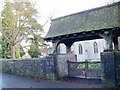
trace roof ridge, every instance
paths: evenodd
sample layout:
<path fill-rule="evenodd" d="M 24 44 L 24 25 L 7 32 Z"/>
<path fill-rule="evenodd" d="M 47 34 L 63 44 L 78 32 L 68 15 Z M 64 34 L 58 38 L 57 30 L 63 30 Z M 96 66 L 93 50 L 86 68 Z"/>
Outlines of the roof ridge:
<path fill-rule="evenodd" d="M 114 2 L 114 3 L 103 6 L 102 6 L 95 8 L 90 9 L 79 12 L 74 13 L 67 15 L 55 18 L 50 21 L 53 21 L 64 18 L 69 16 L 76 15 L 82 13 L 88 12 L 100 9 L 107 7 L 110 7 L 120 3 L 120 1 L 116 2 Z"/>

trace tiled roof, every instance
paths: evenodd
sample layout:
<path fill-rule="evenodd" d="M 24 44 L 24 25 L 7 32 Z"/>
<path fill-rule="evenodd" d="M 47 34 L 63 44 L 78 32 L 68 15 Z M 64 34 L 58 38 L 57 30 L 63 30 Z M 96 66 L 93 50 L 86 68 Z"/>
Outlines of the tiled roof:
<path fill-rule="evenodd" d="M 82 32 L 85 32 L 93 30 L 97 30 L 116 27 L 120 27 L 120 2 L 119 2 L 109 5 L 93 9 L 73 14 L 58 18 L 52 20 L 52 22 L 49 30 L 48 33 L 45 38 L 50 38 L 54 37 L 59 36 L 70 34 Z"/>

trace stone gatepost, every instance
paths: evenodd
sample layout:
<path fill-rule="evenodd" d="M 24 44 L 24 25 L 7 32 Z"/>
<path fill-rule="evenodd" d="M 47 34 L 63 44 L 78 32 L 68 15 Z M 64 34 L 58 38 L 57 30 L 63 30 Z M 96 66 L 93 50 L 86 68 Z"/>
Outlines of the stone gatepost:
<path fill-rule="evenodd" d="M 112 88 L 119 87 L 120 85 L 120 51 L 106 51 L 101 53 L 101 58 L 102 72 L 102 83 L 104 87 Z"/>

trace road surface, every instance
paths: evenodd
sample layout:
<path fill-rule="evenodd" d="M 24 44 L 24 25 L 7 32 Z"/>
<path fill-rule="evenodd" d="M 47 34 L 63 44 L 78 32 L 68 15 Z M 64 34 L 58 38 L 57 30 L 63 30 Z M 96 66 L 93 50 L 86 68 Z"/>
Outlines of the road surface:
<path fill-rule="evenodd" d="M 35 80 L 25 77 L 12 75 L 10 74 L 4 74 L 0 73 L 0 82 L 1 80 L 0 85 L 0 89 L 3 88 L 100 88 L 103 86 L 100 84 L 90 84 L 75 82 L 60 81 L 46 80 L 35 81 Z"/>

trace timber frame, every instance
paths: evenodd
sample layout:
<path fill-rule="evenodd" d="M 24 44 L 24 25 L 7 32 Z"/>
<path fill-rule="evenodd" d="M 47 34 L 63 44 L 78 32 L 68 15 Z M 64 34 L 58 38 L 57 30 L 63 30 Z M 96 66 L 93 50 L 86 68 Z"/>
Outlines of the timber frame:
<path fill-rule="evenodd" d="M 78 41 L 91 40 L 96 39 L 100 39 L 102 38 L 106 40 L 108 45 L 107 49 L 112 50 L 113 48 L 112 43 L 114 43 L 114 47 L 115 45 L 114 49 L 118 50 L 118 39 L 117 39 L 120 35 L 120 27 L 116 27 L 114 28 L 104 29 L 98 30 L 94 30 L 86 32 L 83 32 L 71 34 L 60 36 L 55 37 L 51 38 L 48 38 L 44 40 L 53 42 L 54 46 L 53 44 L 53 49 L 54 47 L 53 53 L 56 49 L 57 51 L 57 47 L 60 43 L 64 43 L 65 44 L 67 48 L 67 51 L 69 54 L 70 50 L 69 50 L 74 42 Z"/>

